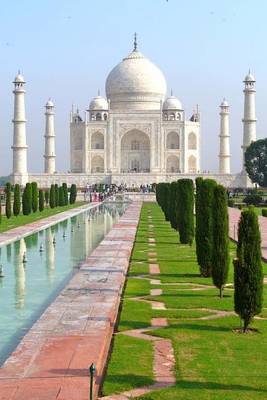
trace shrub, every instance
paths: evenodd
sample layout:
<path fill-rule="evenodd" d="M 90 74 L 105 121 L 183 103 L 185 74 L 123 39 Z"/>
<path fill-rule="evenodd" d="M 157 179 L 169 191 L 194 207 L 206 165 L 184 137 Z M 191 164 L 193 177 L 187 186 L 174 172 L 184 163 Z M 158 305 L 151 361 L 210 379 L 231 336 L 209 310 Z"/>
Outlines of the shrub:
<path fill-rule="evenodd" d="M 227 194 L 225 189 L 222 185 L 217 185 L 214 189 L 213 223 L 213 234 L 212 257 L 212 267 L 211 272 L 214 285 L 220 290 L 220 297 L 223 298 L 223 290 L 224 286 L 227 281 L 229 266 L 229 230 L 228 219 L 227 198 Z"/>
<path fill-rule="evenodd" d="M 49 190 L 46 190 L 44 194 L 46 206 L 48 206 L 49 202 Z"/>
<path fill-rule="evenodd" d="M 55 208 L 56 201 L 55 198 L 55 185 L 53 184 L 51 184 L 49 196 L 49 202 L 50 208 Z"/>
<path fill-rule="evenodd" d="M 74 204 L 76 201 L 77 191 L 76 184 L 72 184 L 71 186 L 70 193 L 70 204 Z"/>
<path fill-rule="evenodd" d="M 68 205 L 68 188 L 66 183 L 63 183 L 62 185 L 64 193 L 64 205 Z"/>
<path fill-rule="evenodd" d="M 243 205 L 242 204 L 238 204 L 238 209 L 241 210 L 243 209 Z"/>
<path fill-rule="evenodd" d="M 178 229 L 177 224 L 177 204 L 176 206 L 177 198 L 177 187 L 178 183 L 176 182 L 172 182 L 170 185 L 170 195 L 169 208 L 169 215 L 170 221 L 172 228 L 176 230 Z"/>
<path fill-rule="evenodd" d="M 196 234 L 196 246 L 197 260 L 200 267 L 200 272 L 202 276 L 207 277 L 211 277 L 212 261 L 213 233 L 213 218 L 214 196 L 214 190 L 217 184 L 214 180 L 206 179 L 202 181 L 198 180 L 197 195 L 196 218 L 197 229 Z"/>
<path fill-rule="evenodd" d="M 234 205 L 235 203 L 233 199 L 228 199 L 228 207 L 234 207 Z"/>
<path fill-rule="evenodd" d="M 31 213 L 32 207 L 32 187 L 30 183 L 27 183 L 24 189 L 24 190 L 22 198 L 23 211 L 23 215 L 28 215 Z"/>
<path fill-rule="evenodd" d="M 40 189 L 39 192 L 39 210 L 41 213 L 44 209 L 44 194 L 43 190 Z"/>
<path fill-rule="evenodd" d="M 55 207 L 59 206 L 59 191 L 58 184 L 55 184 Z"/>
<path fill-rule="evenodd" d="M 36 182 L 32 182 L 31 184 L 32 188 L 32 211 L 35 213 L 38 209 L 38 187 Z"/>
<path fill-rule="evenodd" d="M 19 184 L 15 184 L 14 191 L 13 212 L 14 216 L 18 216 L 20 214 L 21 204 L 20 187 L 20 185 Z"/>
<path fill-rule="evenodd" d="M 177 224 L 180 238 L 180 242 L 184 244 L 192 244 L 194 237 L 194 190 L 193 181 L 190 179 L 179 179 L 177 187 L 177 199 L 176 204 L 177 220 Z"/>
<path fill-rule="evenodd" d="M 5 208 L 6 217 L 9 219 L 11 216 L 11 184 L 8 182 L 7 181 L 5 188 L 6 199 Z"/>
<path fill-rule="evenodd" d="M 59 189 L 59 206 L 64 206 L 65 204 L 65 199 L 64 190 L 63 186 L 60 186 Z"/>
<path fill-rule="evenodd" d="M 254 205 L 256 206 L 263 202 L 263 201 L 262 197 L 257 194 L 250 194 L 246 196 L 243 201 L 248 205 Z"/>
<path fill-rule="evenodd" d="M 267 209 L 262 209 L 262 216 L 267 217 Z"/>
<path fill-rule="evenodd" d="M 242 212 L 238 228 L 238 240 L 236 258 L 234 261 L 234 285 L 235 291 L 234 295 L 235 311 L 243 321 L 243 332 L 246 332 L 249 325 L 255 315 L 260 313 L 262 308 L 263 294 L 263 274 L 261 258 L 261 241 L 257 215 L 252 208 L 251 208 Z"/>

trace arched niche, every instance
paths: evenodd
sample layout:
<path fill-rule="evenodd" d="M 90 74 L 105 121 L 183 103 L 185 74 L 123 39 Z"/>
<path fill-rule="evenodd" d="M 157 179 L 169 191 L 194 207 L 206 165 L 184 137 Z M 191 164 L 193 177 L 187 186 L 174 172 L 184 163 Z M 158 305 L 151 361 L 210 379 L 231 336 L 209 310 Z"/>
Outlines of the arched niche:
<path fill-rule="evenodd" d="M 104 158 L 98 155 L 94 156 L 93 155 L 91 162 L 91 172 L 94 173 L 103 173 L 104 171 Z"/>
<path fill-rule="evenodd" d="M 196 134 L 194 132 L 190 132 L 188 136 L 188 149 L 191 150 L 196 150 L 197 148 L 197 141 Z"/>
<path fill-rule="evenodd" d="M 190 157 L 189 155 L 188 162 L 188 169 L 189 173 L 196 173 L 197 167 L 196 157 L 192 155 Z"/>
<path fill-rule="evenodd" d="M 172 173 L 176 173 L 180 172 L 180 162 L 179 157 L 172 155 L 167 158 L 167 163 L 166 168 L 167 172 Z"/>
<path fill-rule="evenodd" d="M 132 172 L 150 172 L 150 141 L 148 136 L 144 132 L 134 129 L 124 134 L 121 140 L 121 164 L 120 168 L 121 172 L 127 173 Z"/>
<path fill-rule="evenodd" d="M 169 132 L 167 136 L 167 149 L 179 149 L 180 147 L 180 138 L 178 133 L 173 131 L 171 132 Z"/>
<path fill-rule="evenodd" d="M 92 134 L 91 141 L 91 149 L 104 149 L 104 136 L 103 134 L 99 132 L 96 132 Z"/>

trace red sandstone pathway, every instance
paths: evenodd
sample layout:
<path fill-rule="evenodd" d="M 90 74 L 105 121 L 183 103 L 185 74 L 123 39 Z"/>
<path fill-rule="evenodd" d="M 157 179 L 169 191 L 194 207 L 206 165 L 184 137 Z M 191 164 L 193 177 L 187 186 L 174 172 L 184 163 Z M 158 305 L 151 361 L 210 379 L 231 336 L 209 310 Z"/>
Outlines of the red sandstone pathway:
<path fill-rule="evenodd" d="M 103 369 L 105 365 L 117 315 L 130 257 L 134 241 L 142 203 L 135 202 L 130 205 L 122 217 L 100 244 L 85 261 L 66 287 L 32 327 L 0 370 L 0 400 L 88 400 L 89 387 L 88 368 L 93 361 L 97 368 L 96 381 L 96 391 L 101 380 Z"/>
<path fill-rule="evenodd" d="M 228 208 L 229 218 L 229 235 L 233 240 L 237 241 L 238 233 L 238 224 L 241 213 L 241 211 L 240 210 L 235 208 L 230 207 Z M 259 222 L 261 234 L 261 240 L 262 256 L 265 261 L 267 261 L 267 218 L 265 217 L 259 216 Z"/>

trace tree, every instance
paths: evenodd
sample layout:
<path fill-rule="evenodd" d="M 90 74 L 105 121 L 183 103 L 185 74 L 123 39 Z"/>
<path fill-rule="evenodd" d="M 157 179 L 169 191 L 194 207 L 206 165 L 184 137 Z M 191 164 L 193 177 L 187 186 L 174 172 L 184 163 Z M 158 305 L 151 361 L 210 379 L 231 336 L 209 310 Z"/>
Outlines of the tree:
<path fill-rule="evenodd" d="M 11 216 L 11 184 L 8 182 L 7 181 L 5 188 L 6 200 L 5 209 L 6 217 L 9 219 Z"/>
<path fill-rule="evenodd" d="M 49 190 L 46 190 L 45 193 L 45 201 L 47 207 L 49 203 Z"/>
<path fill-rule="evenodd" d="M 198 180 L 197 183 L 196 208 L 196 224 L 197 228 L 196 233 L 196 246 L 197 260 L 200 267 L 200 272 L 202 276 L 207 277 L 211 277 L 212 261 L 213 233 L 213 218 L 214 196 L 214 190 L 217 184 L 214 180 L 208 179 L 203 180 Z"/>
<path fill-rule="evenodd" d="M 76 201 L 77 191 L 76 184 L 72 184 L 70 190 L 70 204 L 74 204 Z"/>
<path fill-rule="evenodd" d="M 24 189 L 23 195 L 22 198 L 23 211 L 23 215 L 28 215 L 31 213 L 32 207 L 32 185 L 29 183 L 27 183 Z"/>
<path fill-rule="evenodd" d="M 59 206 L 64 206 L 65 204 L 65 197 L 64 190 L 63 186 L 60 186 L 59 189 Z"/>
<path fill-rule="evenodd" d="M 65 200 L 64 205 L 68 205 L 68 188 L 66 183 L 63 183 L 62 185 L 64 193 L 64 198 Z"/>
<path fill-rule="evenodd" d="M 246 332 L 250 323 L 255 315 L 260 313 L 262 308 L 263 294 L 263 274 L 261 258 L 261 240 L 258 222 L 258 218 L 252 207 L 247 210 L 242 211 L 238 229 L 238 240 L 236 258 L 234 261 L 234 286 L 235 290 L 234 295 L 235 311 L 243 321 L 243 332 Z"/>
<path fill-rule="evenodd" d="M 56 208 L 59 204 L 59 191 L 58 184 L 55 184 L 55 206 Z"/>
<path fill-rule="evenodd" d="M 32 182 L 31 184 L 32 188 L 32 211 L 35 213 L 38 209 L 38 187 L 36 182 Z"/>
<path fill-rule="evenodd" d="M 193 181 L 190 179 L 178 179 L 177 192 L 177 224 L 180 238 L 180 242 L 184 244 L 192 244 L 194 237 L 194 190 Z"/>
<path fill-rule="evenodd" d="M 227 281 L 229 266 L 229 227 L 228 222 L 227 193 L 224 187 L 220 185 L 217 185 L 214 190 L 213 220 L 213 235 L 212 258 L 212 270 L 211 268 L 213 282 L 216 287 L 220 290 L 220 297 L 223 298 L 223 288 Z"/>
<path fill-rule="evenodd" d="M 0 199 L 0 225 L 2 222 L 2 207 L 1 196 Z"/>
<path fill-rule="evenodd" d="M 176 230 L 178 229 L 177 224 L 177 204 L 176 206 L 177 198 L 177 189 L 178 183 L 176 182 L 172 182 L 170 185 L 170 192 L 169 197 L 170 195 L 169 208 L 170 208 L 169 213 L 170 221 L 172 228 Z"/>
<path fill-rule="evenodd" d="M 20 214 L 21 204 L 20 187 L 20 185 L 19 184 L 15 184 L 14 191 L 13 212 L 14 216 L 18 216 Z"/>
<path fill-rule="evenodd" d="M 50 208 L 55 208 L 55 185 L 53 184 L 51 184 L 49 198 L 49 202 Z"/>
<path fill-rule="evenodd" d="M 41 213 L 44 209 L 44 194 L 43 190 L 39 189 L 39 210 Z"/>
<path fill-rule="evenodd" d="M 263 187 L 267 187 L 267 138 L 261 139 L 251 143 L 247 149 L 245 153 L 245 167 L 249 177 L 253 182 L 258 184 Z"/>

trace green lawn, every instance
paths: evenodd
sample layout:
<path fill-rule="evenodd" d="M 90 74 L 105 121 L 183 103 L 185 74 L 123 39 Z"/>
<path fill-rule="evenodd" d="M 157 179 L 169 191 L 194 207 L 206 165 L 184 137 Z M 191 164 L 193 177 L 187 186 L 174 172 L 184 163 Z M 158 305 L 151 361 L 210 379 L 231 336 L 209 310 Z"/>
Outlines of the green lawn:
<path fill-rule="evenodd" d="M 46 218 L 53 215 L 78 207 L 86 203 L 82 202 L 77 202 L 74 204 L 70 204 L 66 206 L 58 207 L 52 209 L 50 208 L 45 208 L 42 213 L 38 211 L 27 216 L 22 214 L 18 216 L 13 216 L 9 219 L 7 219 L 5 215 L 2 215 L 2 221 L 0 224 L 0 233 L 7 231 L 14 228 L 34 222 L 41 219 Z"/>
<path fill-rule="evenodd" d="M 196 260 L 195 248 L 179 244 L 177 234 L 165 220 L 159 207 L 153 203 L 143 204 L 142 211 L 129 271 L 118 328 L 119 334 L 115 336 L 114 345 L 103 387 L 103 394 L 108 395 L 143 386 L 151 383 L 153 378 L 153 349 L 150 342 L 122 335 L 125 330 L 149 327 L 152 317 L 164 317 L 168 319 L 169 326 L 155 330 L 149 334 L 171 339 L 174 347 L 176 364 L 175 369 L 177 384 L 173 387 L 152 392 L 138 398 L 144 400 L 250 400 L 267 398 L 267 320 L 255 320 L 251 326 L 258 329 L 259 333 L 240 334 L 233 331 L 240 326 L 240 319 L 234 315 L 229 315 L 204 321 L 199 318 L 215 314 L 219 310 L 228 312 L 233 310 L 233 290 L 229 288 L 225 289 L 225 296 L 222 300 L 218 296 L 218 290 L 212 287 L 211 278 L 201 278 Z M 161 274 L 156 276 L 149 276 L 148 259 L 148 251 L 156 251 Z M 148 224 L 148 210 L 151 210 L 154 227 L 155 247 L 148 247 L 147 240 L 149 235 Z M 167 310 L 152 310 L 151 305 L 141 299 L 159 301 L 165 304 Z M 267 289 L 265 284 L 264 307 L 261 317 L 267 318 Z M 161 288 L 164 292 L 159 296 L 149 296 L 152 288 Z M 143 277 L 161 280 L 162 285 L 152 285 L 149 279 L 137 278 L 138 274 Z M 231 242 L 231 257 L 235 256 L 235 244 Z M 229 283 L 233 282 L 233 269 L 231 264 Z M 193 290 L 203 285 L 207 286 L 200 290 Z M 267 267 L 264 263 L 264 271 L 267 275 Z"/>

